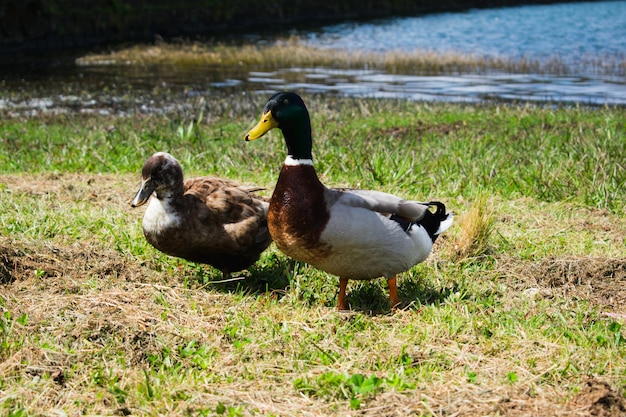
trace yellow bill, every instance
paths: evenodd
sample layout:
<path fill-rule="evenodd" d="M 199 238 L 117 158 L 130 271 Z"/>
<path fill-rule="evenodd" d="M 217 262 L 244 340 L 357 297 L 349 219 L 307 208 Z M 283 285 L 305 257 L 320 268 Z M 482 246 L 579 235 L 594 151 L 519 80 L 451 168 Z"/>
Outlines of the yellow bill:
<path fill-rule="evenodd" d="M 261 119 L 245 136 L 245 140 L 248 141 L 254 140 L 260 138 L 270 130 L 274 128 L 278 127 L 278 124 L 272 116 L 271 111 L 268 111 L 262 115 Z"/>

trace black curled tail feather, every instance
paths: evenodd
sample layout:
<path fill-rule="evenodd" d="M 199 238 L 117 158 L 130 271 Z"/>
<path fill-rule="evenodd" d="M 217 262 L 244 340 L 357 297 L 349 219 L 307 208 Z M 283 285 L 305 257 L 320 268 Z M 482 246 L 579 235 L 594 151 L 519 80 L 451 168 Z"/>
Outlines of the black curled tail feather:
<path fill-rule="evenodd" d="M 436 201 L 432 201 L 425 204 L 429 206 L 435 206 L 436 208 L 436 212 L 432 214 L 440 221 L 444 221 L 447 217 L 446 208 L 444 204 L 440 202 Z"/>
<path fill-rule="evenodd" d="M 424 217 L 417 221 L 413 222 L 398 216 L 394 214 L 390 216 L 390 219 L 395 221 L 402 227 L 405 232 L 409 232 L 414 225 L 422 226 L 427 231 L 433 242 L 435 241 L 438 235 L 437 232 L 439 229 L 441 223 L 448 218 L 449 214 L 446 213 L 446 208 L 443 203 L 436 201 L 430 201 L 432 202 L 420 203 L 424 205 L 437 208 L 434 212 L 427 210 L 424 215 Z"/>
<path fill-rule="evenodd" d="M 439 229 L 441 223 L 448 218 L 448 214 L 446 212 L 446 208 L 444 204 L 440 202 L 436 201 L 431 201 L 424 204 L 430 207 L 436 207 L 435 212 L 427 211 L 423 219 L 422 218 L 419 222 L 426 230 L 434 243 L 438 236 L 437 232 Z"/>

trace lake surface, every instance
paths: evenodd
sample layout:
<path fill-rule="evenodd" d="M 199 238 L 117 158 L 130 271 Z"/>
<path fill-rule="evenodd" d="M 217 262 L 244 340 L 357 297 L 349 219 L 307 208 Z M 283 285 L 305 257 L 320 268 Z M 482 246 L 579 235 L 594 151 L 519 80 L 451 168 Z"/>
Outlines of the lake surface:
<path fill-rule="evenodd" d="M 551 74 L 514 74 L 494 71 L 483 73 L 425 74 L 415 73 L 399 75 L 372 70 L 341 70 L 326 68 L 283 68 L 270 71 L 247 69 L 184 68 L 64 67 L 55 72 L 7 75 L 0 86 L 11 94 L 0 94 L 0 109 L 15 114 L 31 114 L 78 111 L 109 113 L 132 111 L 138 108 L 146 112 L 166 112 L 170 105 L 166 102 L 182 96 L 182 100 L 213 94 L 227 94 L 244 91 L 266 95 L 281 90 L 295 90 L 307 93 L 321 93 L 357 97 L 400 98 L 413 100 L 469 102 L 496 101 L 517 101 L 573 103 L 596 105 L 626 105 L 626 80 L 624 76 L 626 61 L 626 1 L 605 1 L 486 9 L 338 24 L 301 32 L 291 32 L 310 45 L 342 51 L 364 51 L 419 50 L 521 59 L 546 60 L 557 58 L 571 69 L 567 75 Z M 245 37 L 252 42 L 275 42 L 272 36 L 257 35 Z M 156 90 L 168 90 L 169 94 L 158 94 Z M 615 74 L 605 69 L 615 65 Z M 597 71 L 598 66 L 604 66 L 604 71 Z"/>
<path fill-rule="evenodd" d="M 582 57 L 599 57 L 624 56 L 626 52 L 626 1 L 606 1 L 524 6 L 489 9 L 477 9 L 456 13 L 443 13 L 412 17 L 384 19 L 363 23 L 345 23 L 322 27 L 319 31 L 303 34 L 310 44 L 328 48 L 349 50 L 354 49 L 376 51 L 400 50 L 409 51 L 417 49 L 444 53 L 453 52 L 469 53 L 491 57 L 500 57 L 548 59 L 555 56 L 575 67 Z"/>
<path fill-rule="evenodd" d="M 310 46 L 349 51 L 354 50 L 378 52 L 423 50 L 445 54 L 450 53 L 470 54 L 487 57 L 544 61 L 556 59 L 571 69 L 568 75 L 507 74 L 503 73 L 438 75 L 424 74 L 393 75 L 372 71 L 352 71 L 338 72 L 320 69 L 288 69 L 262 78 L 274 88 L 299 88 L 311 91 L 326 91 L 349 95 L 380 97 L 401 97 L 418 100 L 470 101 L 494 100 L 549 101 L 590 104 L 626 104 L 626 76 L 598 74 L 598 66 L 615 66 L 615 75 L 626 63 L 626 1 L 606 1 L 524 6 L 489 9 L 473 9 L 465 12 L 432 14 L 421 16 L 383 19 L 367 22 L 351 22 L 322 27 L 318 30 L 300 34 Z M 282 82 L 289 77 L 284 74 L 298 70 L 308 76 L 308 83 Z"/>

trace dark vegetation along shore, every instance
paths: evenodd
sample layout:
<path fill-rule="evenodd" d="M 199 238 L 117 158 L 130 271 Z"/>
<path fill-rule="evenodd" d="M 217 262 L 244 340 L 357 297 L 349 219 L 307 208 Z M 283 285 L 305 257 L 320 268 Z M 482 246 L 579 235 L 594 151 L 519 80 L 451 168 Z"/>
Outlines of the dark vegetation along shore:
<path fill-rule="evenodd" d="M 416 1 L 406 0 L 339 0 L 330 2 L 317 0 L 281 0 L 269 2 L 212 0 L 194 1 L 154 0 L 95 0 L 88 2 L 69 0 L 1 0 L 0 5 L 0 57 L 4 65 L 20 62 L 22 53 L 32 53 L 67 50 L 128 41 L 142 41 L 151 40 L 157 35 L 167 38 L 239 34 L 250 31 L 265 30 L 277 31 L 289 29 L 294 25 L 301 26 L 350 19 L 363 19 L 389 16 L 461 10 L 473 8 L 498 7 L 538 3 L 556 3 L 555 1 L 531 0 L 524 1 L 506 0 L 443 1 L 427 0 Z"/>

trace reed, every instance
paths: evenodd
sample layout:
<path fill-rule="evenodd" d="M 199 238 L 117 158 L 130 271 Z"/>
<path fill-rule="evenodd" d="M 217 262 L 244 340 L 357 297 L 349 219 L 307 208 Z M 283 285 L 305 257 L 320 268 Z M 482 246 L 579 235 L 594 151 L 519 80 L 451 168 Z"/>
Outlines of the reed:
<path fill-rule="evenodd" d="M 187 42 L 172 44 L 162 42 L 156 45 L 137 45 L 103 54 L 90 54 L 77 59 L 77 65 L 129 65 L 214 66 L 265 69 L 273 69 L 303 66 L 314 66 L 351 69 L 360 69 L 364 68 L 379 69 L 394 74 L 442 74 L 499 72 L 545 74 L 569 74 L 573 70 L 557 56 L 541 61 L 528 58 L 485 57 L 477 55 L 456 52 L 440 53 L 425 50 L 377 52 L 351 51 L 339 53 L 335 50 L 318 48 L 306 45 L 297 36 L 266 44 L 247 44 L 239 45 L 215 42 Z M 626 74 L 626 60 L 617 58 L 605 59 L 583 57 L 577 66 L 592 74 L 620 76 Z"/>

